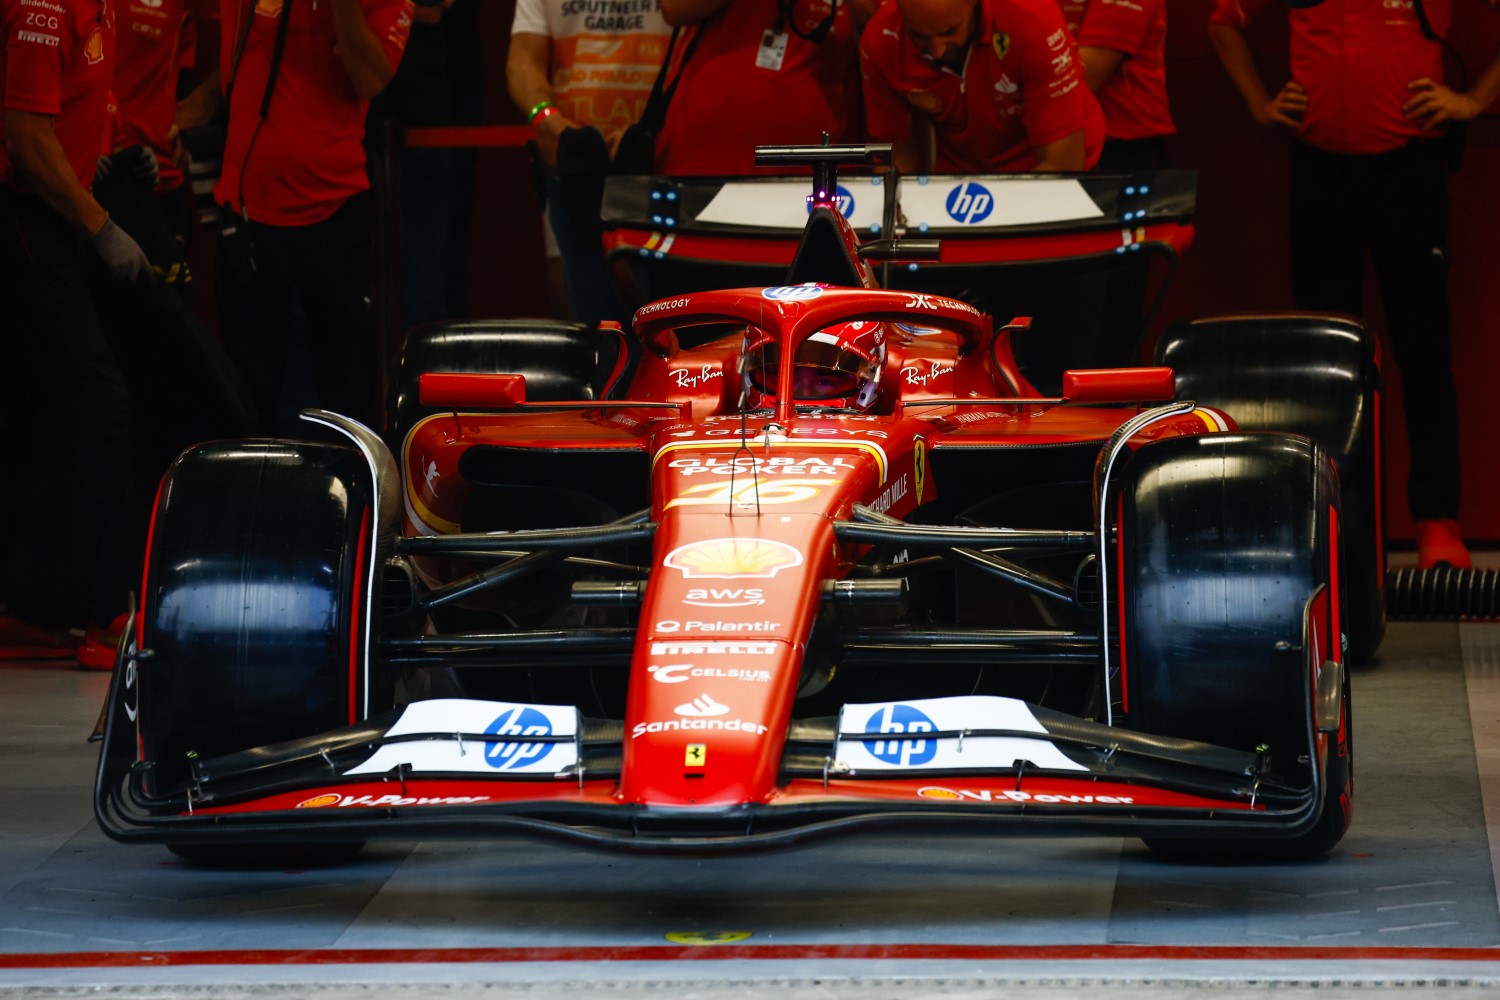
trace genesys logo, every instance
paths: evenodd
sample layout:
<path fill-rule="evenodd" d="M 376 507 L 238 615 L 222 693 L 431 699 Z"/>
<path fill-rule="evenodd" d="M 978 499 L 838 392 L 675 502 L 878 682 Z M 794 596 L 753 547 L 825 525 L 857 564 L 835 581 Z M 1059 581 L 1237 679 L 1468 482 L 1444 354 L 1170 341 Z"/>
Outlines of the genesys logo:
<path fill-rule="evenodd" d="M 688 591 L 683 603 L 704 607 L 728 607 L 759 606 L 765 603 L 764 589 L 759 588 L 693 588 Z"/>
<path fill-rule="evenodd" d="M 782 628 L 782 623 L 769 621 L 745 622 L 734 622 L 667 619 L 657 621 L 652 630 L 659 634 L 672 634 L 682 632 L 721 633 L 753 633 L 776 632 Z"/>
<path fill-rule="evenodd" d="M 529 707 L 519 706 L 501 714 L 485 730 L 486 735 L 513 737 L 550 736 L 553 732 L 551 722 L 545 714 Z M 485 760 L 491 767 L 501 770 L 517 769 L 546 757 L 555 745 L 550 742 L 497 741 L 486 744 Z"/>
<path fill-rule="evenodd" d="M 762 294 L 767 300 L 789 302 L 798 302 L 814 300 L 822 296 L 824 289 L 815 284 L 802 284 L 804 285 L 770 287 L 763 289 Z"/>
<path fill-rule="evenodd" d="M 729 714 L 732 708 L 716 701 L 712 697 L 705 693 L 689 702 L 674 707 L 674 711 L 681 716 L 693 718 L 704 718 L 715 717 Z"/>
<path fill-rule="evenodd" d="M 730 680 L 755 683 L 769 683 L 773 677 L 768 670 L 752 669 L 701 667 L 693 664 L 648 665 L 648 671 L 655 681 L 668 684 L 686 683 L 690 680 Z"/>
<path fill-rule="evenodd" d="M 987 790 L 955 789 L 939 786 L 925 786 L 917 790 L 917 796 L 927 799 L 941 801 L 992 802 L 1032 802 L 1046 804 L 1077 804 L 1132 805 L 1135 801 L 1134 797 L 1085 794 L 1060 794 L 1032 793 L 1016 790 Z"/>
<path fill-rule="evenodd" d="M 954 188 L 949 194 L 945 202 L 945 207 L 950 217 L 962 225 L 973 225 L 984 221 L 990 215 L 994 205 L 993 196 L 984 185 L 971 181 L 965 181 Z"/>
<path fill-rule="evenodd" d="M 427 797 L 390 794 L 378 796 L 370 795 L 348 796 L 335 793 L 327 793 L 310 798 L 298 803 L 294 808 L 414 806 L 449 805 L 462 805 L 490 801 L 489 796 L 445 796 Z"/>

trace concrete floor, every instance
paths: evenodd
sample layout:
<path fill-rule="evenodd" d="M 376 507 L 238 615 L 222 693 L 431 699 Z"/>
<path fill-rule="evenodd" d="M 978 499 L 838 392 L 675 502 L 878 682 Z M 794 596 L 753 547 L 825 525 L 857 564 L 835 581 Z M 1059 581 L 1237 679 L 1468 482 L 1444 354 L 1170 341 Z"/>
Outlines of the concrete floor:
<path fill-rule="evenodd" d="M 162 848 L 114 844 L 93 825 L 90 796 L 95 750 L 85 742 L 109 678 L 54 665 L 0 662 L 0 760 L 0 994 L 21 996 L 180 996 L 212 990 L 215 995 L 414 996 L 565 995 L 715 997 L 774 991 L 796 997 L 1050 996 L 1059 991 L 1096 997 L 1259 994 L 1295 996 L 1317 983 L 1324 998 L 1398 984 L 1451 995 L 1500 985 L 1500 915 L 1493 872 L 1500 788 L 1500 624 L 1392 623 L 1378 660 L 1353 676 L 1358 802 L 1353 829 L 1328 861 L 1299 866 L 1206 867 L 1158 862 L 1136 841 L 912 837 L 868 834 L 772 854 L 720 859 L 623 857 L 527 840 L 378 844 L 345 867 L 310 871 L 226 872 L 189 868 Z"/>

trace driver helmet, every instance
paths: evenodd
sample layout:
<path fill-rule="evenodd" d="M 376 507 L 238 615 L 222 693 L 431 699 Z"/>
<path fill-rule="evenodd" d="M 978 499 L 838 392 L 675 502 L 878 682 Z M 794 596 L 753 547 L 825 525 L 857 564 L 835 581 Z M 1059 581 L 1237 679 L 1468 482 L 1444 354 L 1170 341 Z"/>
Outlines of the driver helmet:
<path fill-rule="evenodd" d="M 814 333 L 799 345 L 794 362 L 793 395 L 796 404 L 848 409 L 863 413 L 872 409 L 878 397 L 886 349 L 886 330 L 882 323 L 871 321 L 850 321 Z M 744 352 L 744 384 L 747 406 L 753 410 L 775 406 L 779 377 L 780 343 L 768 333 L 752 324 L 747 329 Z"/>

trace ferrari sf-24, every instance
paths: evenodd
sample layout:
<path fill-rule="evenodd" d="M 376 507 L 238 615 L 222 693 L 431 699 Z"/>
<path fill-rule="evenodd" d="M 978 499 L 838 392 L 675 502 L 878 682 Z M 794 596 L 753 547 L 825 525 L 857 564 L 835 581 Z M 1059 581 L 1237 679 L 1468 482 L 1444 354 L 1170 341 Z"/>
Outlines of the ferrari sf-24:
<path fill-rule="evenodd" d="M 639 307 L 630 328 L 518 320 L 419 327 L 404 344 L 386 435 L 329 411 L 306 411 L 306 438 L 215 441 L 186 450 L 166 473 L 153 514 L 139 610 L 121 644 L 107 710 L 95 812 L 113 838 L 166 844 L 186 857 L 226 860 L 301 846 L 345 854 L 371 838 L 549 836 L 600 847 L 681 852 L 747 849 L 872 828 L 1138 836 L 1159 852 L 1232 858 L 1317 856 L 1338 843 L 1352 815 L 1349 644 L 1369 646 L 1379 583 L 1350 572 L 1350 490 L 1335 454 L 1308 435 L 1238 425 L 1234 407 L 1184 397 L 1183 387 L 1250 379 L 1251 418 L 1312 406 L 1345 442 L 1369 438 L 1371 365 L 1355 328 L 1305 316 L 1191 324 L 1167 336 L 1162 365 L 1066 372 L 1060 393 L 1044 395 L 1024 376 L 1011 345 L 1027 320 L 1000 323 L 956 297 L 879 287 L 883 262 L 934 249 L 860 239 L 838 207 L 834 163 L 879 151 L 824 146 L 767 151 L 766 158 L 815 168 L 806 231 L 781 284 L 675 294 Z M 1327 344 L 1352 344 L 1355 361 L 1341 368 Z"/>

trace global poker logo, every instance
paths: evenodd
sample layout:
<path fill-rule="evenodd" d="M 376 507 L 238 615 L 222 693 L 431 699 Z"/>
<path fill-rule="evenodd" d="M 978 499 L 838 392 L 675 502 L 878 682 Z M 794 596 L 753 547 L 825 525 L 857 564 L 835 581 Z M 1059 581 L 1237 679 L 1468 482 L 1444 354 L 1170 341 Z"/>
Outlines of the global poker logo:
<path fill-rule="evenodd" d="M 835 195 L 838 211 L 846 218 L 851 218 L 855 208 L 855 200 L 851 192 L 842 185 L 837 185 Z M 810 216 L 814 206 L 810 197 L 806 208 Z"/>
<path fill-rule="evenodd" d="M 500 715 L 485 730 L 486 735 L 505 736 L 551 736 L 553 729 L 546 715 L 532 708 L 523 706 L 514 708 Z M 513 770 L 541 760 L 551 751 L 553 744 L 549 742 L 530 743 L 526 742 L 494 742 L 486 744 L 485 761 L 494 769 Z"/>
<path fill-rule="evenodd" d="M 865 726 L 865 733 L 896 734 L 906 735 L 936 732 L 937 728 L 930 718 L 910 705 L 898 704 L 880 708 L 870 717 Z M 936 756 L 937 742 L 929 739 L 911 740 L 862 740 L 864 748 L 873 756 L 885 763 L 898 766 L 916 766 L 928 763 Z"/>
<path fill-rule="evenodd" d="M 994 198 L 985 186 L 972 181 L 965 181 L 954 188 L 947 197 L 945 207 L 951 218 L 962 225 L 972 225 L 982 222 L 990 215 L 994 205 Z"/>

